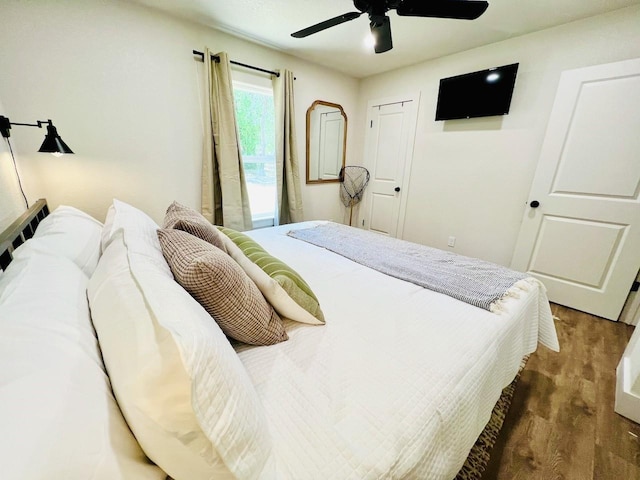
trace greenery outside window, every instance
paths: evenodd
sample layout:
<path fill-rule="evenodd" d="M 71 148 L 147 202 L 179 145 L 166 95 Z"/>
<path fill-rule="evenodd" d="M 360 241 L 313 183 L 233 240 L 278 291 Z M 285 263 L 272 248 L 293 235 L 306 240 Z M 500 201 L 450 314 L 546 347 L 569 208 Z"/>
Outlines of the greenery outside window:
<path fill-rule="evenodd" d="M 274 225 L 276 205 L 275 125 L 275 113 L 272 89 L 239 82 L 233 82 L 236 114 L 239 133 L 239 139 L 251 209 L 254 228 L 260 228 Z"/>

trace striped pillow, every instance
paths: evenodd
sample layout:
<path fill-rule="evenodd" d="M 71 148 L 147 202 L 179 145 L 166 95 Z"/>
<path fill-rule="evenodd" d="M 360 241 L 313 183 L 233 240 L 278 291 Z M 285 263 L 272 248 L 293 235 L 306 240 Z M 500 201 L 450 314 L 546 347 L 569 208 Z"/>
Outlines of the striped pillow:
<path fill-rule="evenodd" d="M 226 253 L 201 239 L 180 230 L 164 229 L 157 231 L 164 256 L 177 282 L 198 301 L 215 320 L 227 336 L 248 344 L 257 345 L 272 345 L 288 339 L 280 318 L 264 298 L 257 287 L 238 265 Z"/>
<path fill-rule="evenodd" d="M 193 235 L 225 251 L 225 248 L 221 239 L 221 235 L 216 228 L 197 211 L 174 201 L 167 209 L 164 221 L 163 228 L 167 229 L 171 228 L 184 231 Z"/>
<path fill-rule="evenodd" d="M 299 274 L 285 263 L 269 254 L 256 242 L 247 235 L 225 227 L 217 227 L 223 233 L 222 238 L 228 254 L 239 264 L 258 287 L 264 296 L 278 313 L 282 316 L 298 322 L 317 325 L 325 323 L 324 315 L 321 309 L 317 298 L 309 286 Z"/>

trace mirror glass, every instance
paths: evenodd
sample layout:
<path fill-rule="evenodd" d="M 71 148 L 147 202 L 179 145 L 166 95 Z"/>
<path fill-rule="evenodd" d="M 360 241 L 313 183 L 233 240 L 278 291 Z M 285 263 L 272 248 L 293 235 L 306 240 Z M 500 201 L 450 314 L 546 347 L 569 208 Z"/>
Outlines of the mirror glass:
<path fill-rule="evenodd" d="M 347 118 L 342 107 L 338 104 L 317 100 L 307 109 L 306 124 L 306 183 L 339 182 L 339 173 L 345 162 Z"/>

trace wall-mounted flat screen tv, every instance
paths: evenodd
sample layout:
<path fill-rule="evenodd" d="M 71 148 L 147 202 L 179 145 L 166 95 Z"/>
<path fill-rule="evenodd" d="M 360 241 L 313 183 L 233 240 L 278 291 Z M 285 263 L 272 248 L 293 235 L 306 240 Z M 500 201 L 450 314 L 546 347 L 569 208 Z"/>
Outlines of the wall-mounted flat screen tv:
<path fill-rule="evenodd" d="M 512 97 L 517 72 L 519 63 L 507 65 L 447 78 L 440 79 L 440 83 L 435 120 L 445 120 L 500 115 L 508 114 Z"/>

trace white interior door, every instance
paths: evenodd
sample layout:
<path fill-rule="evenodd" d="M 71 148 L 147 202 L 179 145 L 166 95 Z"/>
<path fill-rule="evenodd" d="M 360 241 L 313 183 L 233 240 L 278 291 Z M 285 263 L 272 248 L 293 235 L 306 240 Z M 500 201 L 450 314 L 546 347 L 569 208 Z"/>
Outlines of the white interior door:
<path fill-rule="evenodd" d="M 368 130 L 366 135 L 365 166 L 370 171 L 370 181 L 367 190 L 367 211 L 363 225 L 373 231 L 394 237 L 402 237 L 404 214 L 406 204 L 406 193 L 413 151 L 419 94 L 406 97 L 369 102 L 368 119 Z"/>
<path fill-rule="evenodd" d="M 563 72 L 550 118 L 537 169 L 512 262 L 512 268 L 529 272 L 545 284 L 552 301 L 613 320 L 618 318 L 640 264 L 640 59 L 636 59 Z"/>

